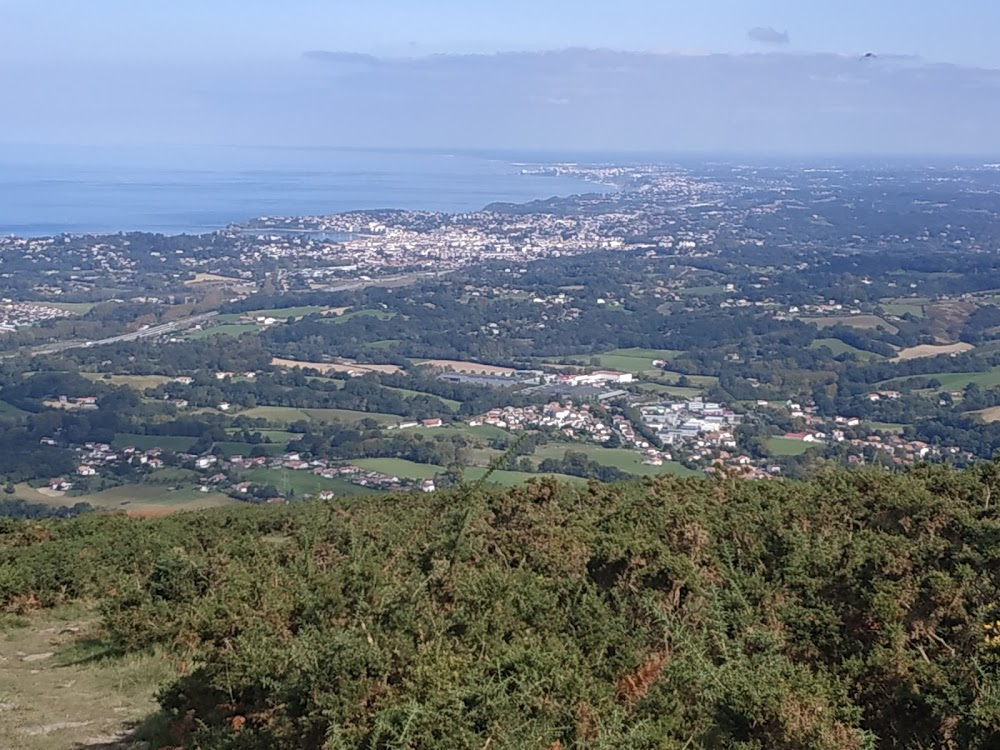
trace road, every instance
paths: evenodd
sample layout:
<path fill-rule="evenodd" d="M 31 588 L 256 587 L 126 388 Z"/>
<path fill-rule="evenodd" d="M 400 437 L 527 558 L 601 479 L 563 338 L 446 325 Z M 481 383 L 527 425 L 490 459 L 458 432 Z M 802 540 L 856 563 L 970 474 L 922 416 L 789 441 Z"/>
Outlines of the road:
<path fill-rule="evenodd" d="M 32 355 L 44 355 L 57 353 L 63 351 L 130 341 L 167 334 L 189 327 L 208 320 L 218 315 L 218 312 L 209 312 L 154 326 L 135 332 L 93 341 L 74 341 L 54 343 L 32 351 Z"/>

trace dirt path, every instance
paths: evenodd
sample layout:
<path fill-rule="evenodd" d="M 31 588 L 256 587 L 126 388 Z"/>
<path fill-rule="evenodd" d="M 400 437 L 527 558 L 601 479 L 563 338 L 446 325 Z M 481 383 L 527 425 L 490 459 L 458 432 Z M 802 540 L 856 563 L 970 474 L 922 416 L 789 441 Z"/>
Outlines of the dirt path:
<path fill-rule="evenodd" d="M 95 627 L 88 613 L 78 611 L 33 618 L 27 627 L 0 629 L 0 746 L 5 750 L 131 750 L 148 746 L 136 738 L 149 730 L 141 724 L 157 710 L 153 697 L 158 685 L 170 678 L 171 669 L 166 660 L 155 656 L 109 658 L 103 645 L 94 637 Z"/>

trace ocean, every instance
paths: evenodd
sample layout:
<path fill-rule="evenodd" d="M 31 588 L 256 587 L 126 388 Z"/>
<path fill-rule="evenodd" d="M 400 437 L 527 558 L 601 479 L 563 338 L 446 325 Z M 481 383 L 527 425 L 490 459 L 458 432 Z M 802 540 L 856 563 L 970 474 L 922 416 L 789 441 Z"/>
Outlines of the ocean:
<path fill-rule="evenodd" d="M 0 235 L 43 236 L 60 234 L 141 231 L 174 234 L 207 232 L 258 217 L 329 214 L 351 210 L 389 208 L 456 212 L 475 211 L 495 201 L 522 202 L 577 193 L 607 191 L 602 186 L 571 178 L 521 174 L 521 168 L 538 162 L 486 155 L 364 150 L 225 147 L 128 147 L 0 146 Z"/>

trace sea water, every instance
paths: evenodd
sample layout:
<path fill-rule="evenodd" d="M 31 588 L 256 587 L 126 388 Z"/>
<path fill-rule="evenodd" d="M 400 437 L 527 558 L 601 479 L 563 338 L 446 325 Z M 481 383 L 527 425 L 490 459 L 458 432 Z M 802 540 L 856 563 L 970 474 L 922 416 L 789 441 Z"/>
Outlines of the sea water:
<path fill-rule="evenodd" d="M 352 210 L 389 208 L 459 212 L 475 211 L 492 202 L 522 202 L 578 193 L 603 191 L 607 188 L 570 177 L 522 174 L 526 160 L 484 155 L 372 150 L 223 147 L 92 147 L 0 145 L 0 235 L 43 236 L 70 233 L 141 231 L 171 234 L 207 232 L 263 216 L 323 215 Z"/>

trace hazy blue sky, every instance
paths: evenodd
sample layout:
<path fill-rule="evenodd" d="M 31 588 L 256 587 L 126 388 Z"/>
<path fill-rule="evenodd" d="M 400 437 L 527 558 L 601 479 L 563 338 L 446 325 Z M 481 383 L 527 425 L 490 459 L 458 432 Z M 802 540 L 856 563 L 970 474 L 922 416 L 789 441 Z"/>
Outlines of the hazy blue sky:
<path fill-rule="evenodd" d="M 295 56 L 307 49 L 335 49 L 386 54 L 484 51 L 584 46 L 650 51 L 745 52 L 769 46 L 749 39 L 747 31 L 758 26 L 788 33 L 788 44 L 772 46 L 793 51 L 849 53 L 872 50 L 888 53 L 919 55 L 929 60 L 1000 68 L 1000 46 L 994 42 L 1000 23 L 1000 3 L 995 0 L 655 0 L 504 0 L 498 3 L 475 0 L 71 0 L 0 0 L 0 57 L 10 59 L 221 59 Z"/>
<path fill-rule="evenodd" d="M 826 153 L 1000 153 L 1000 47 L 993 38 L 1000 27 L 1000 0 L 511 0 L 0 0 L 0 78 L 7 108 L 0 122 L 0 144 L 166 144 L 703 151 Z M 352 57 L 344 52 L 375 54 L 379 59 Z M 860 61 L 871 50 L 879 59 Z"/>

